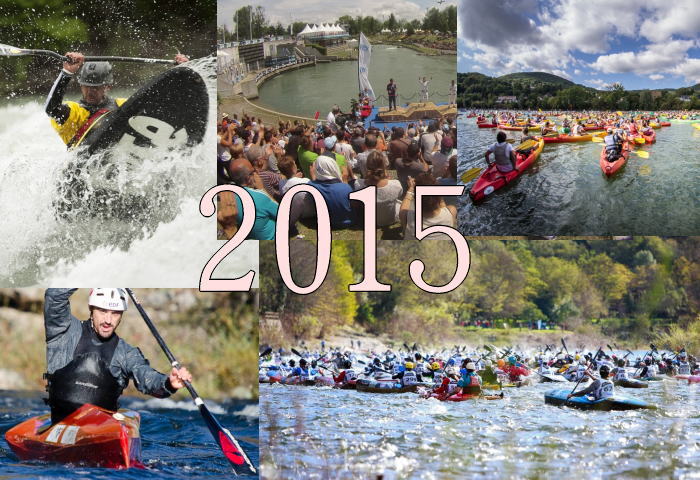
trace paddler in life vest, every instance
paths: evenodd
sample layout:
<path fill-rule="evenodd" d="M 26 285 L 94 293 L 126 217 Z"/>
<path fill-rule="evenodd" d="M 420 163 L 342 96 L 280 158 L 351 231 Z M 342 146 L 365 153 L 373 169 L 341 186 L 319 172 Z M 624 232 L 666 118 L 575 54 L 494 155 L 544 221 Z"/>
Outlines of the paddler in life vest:
<path fill-rule="evenodd" d="M 507 143 L 506 140 L 507 136 L 505 132 L 499 131 L 497 135 L 497 142 L 491 145 L 487 150 L 485 154 L 485 160 L 490 167 L 489 157 L 492 152 L 494 155 L 494 160 L 497 170 L 502 173 L 507 173 L 516 169 L 516 156 L 511 144 Z"/>
<path fill-rule="evenodd" d="M 336 384 L 345 384 L 357 378 L 356 372 L 352 368 L 352 364 L 351 360 L 345 360 L 342 366 L 343 369 L 338 376 L 334 376 L 334 380 Z"/>
<path fill-rule="evenodd" d="M 460 373 L 461 378 L 457 384 L 456 394 L 478 394 L 481 390 L 481 384 L 482 382 L 480 377 L 476 372 L 476 365 L 468 358 L 463 361 Z"/>
<path fill-rule="evenodd" d="M 583 396 L 590 394 L 593 398 L 593 401 L 611 397 L 614 395 L 614 383 L 608 379 L 610 371 L 609 366 L 604 365 L 599 369 L 600 378 L 595 378 L 589 369 L 584 373 L 594 380 L 589 386 L 582 390 L 568 395 L 567 398 Z"/>
<path fill-rule="evenodd" d="M 294 368 L 288 376 L 287 378 L 299 377 L 302 382 L 309 380 L 311 377 L 311 372 L 309 368 L 308 369 L 308 364 L 307 360 L 302 358 L 299 363 L 299 366 Z"/>
<path fill-rule="evenodd" d="M 621 156 L 623 145 L 624 140 L 622 136 L 614 132 L 613 128 L 609 127 L 607 130 L 607 134 L 604 140 L 607 161 L 612 162 L 616 160 Z"/>
<path fill-rule="evenodd" d="M 123 98 L 113 99 L 107 95 L 113 83 L 112 65 L 108 62 L 85 62 L 84 54 L 76 52 L 68 52 L 65 56 L 70 60 L 63 63 L 63 68 L 50 91 L 44 109 L 51 119 L 52 125 L 69 149 L 80 140 L 94 122 L 98 120 L 104 114 L 121 106 L 127 100 Z M 69 83 L 76 74 L 82 93 L 82 99 L 78 103 L 70 101 L 63 103 L 63 98 Z M 189 61 L 186 56 L 179 54 L 175 58 L 175 63 L 179 64 Z"/>
<path fill-rule="evenodd" d="M 404 366 L 404 370 L 392 376 L 392 379 L 400 380 L 403 386 L 414 385 L 420 382 L 422 383 L 422 377 L 414 371 L 414 363 L 410 361 L 407 361 Z"/>
<path fill-rule="evenodd" d="M 691 366 L 688 360 L 686 351 L 681 351 L 678 355 L 677 362 L 678 370 L 678 374 L 683 375 L 691 375 Z"/>
<path fill-rule="evenodd" d="M 44 317 L 47 347 L 47 357 L 48 403 L 51 408 L 52 423 L 57 423 L 84 404 L 91 404 L 112 411 L 117 411 L 119 398 L 131 378 L 139 392 L 159 398 L 168 397 L 184 386 L 184 381 L 192 381 L 192 377 L 186 368 L 172 369 L 169 375 L 163 374 L 152 368 L 139 349 L 128 344 L 115 333 L 128 306 L 127 292 L 120 288 L 92 288 L 89 297 L 90 318 L 82 322 L 71 314 L 70 297 L 78 289 L 63 289 L 49 288 L 45 294 Z"/>
<path fill-rule="evenodd" d="M 521 381 L 523 377 L 527 377 L 530 373 L 528 369 L 523 365 L 518 363 L 516 357 L 511 355 L 508 359 L 508 364 L 501 368 L 508 374 L 510 381 L 513 382 Z"/>
<path fill-rule="evenodd" d="M 618 359 L 617 363 L 617 367 L 613 368 L 611 372 L 613 375 L 613 381 L 623 381 L 628 380 L 628 374 L 625 365 L 626 361 L 623 359 Z"/>

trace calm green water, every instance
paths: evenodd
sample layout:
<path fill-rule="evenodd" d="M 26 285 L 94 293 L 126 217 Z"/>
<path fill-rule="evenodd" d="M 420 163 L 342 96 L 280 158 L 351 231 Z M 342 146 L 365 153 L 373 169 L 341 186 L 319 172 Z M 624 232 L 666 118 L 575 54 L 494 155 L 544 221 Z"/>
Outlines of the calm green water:
<path fill-rule="evenodd" d="M 545 405 L 543 393 L 561 384 L 547 383 L 527 387 L 505 389 L 505 400 L 452 403 L 420 398 L 415 394 L 374 394 L 326 388 L 274 385 L 260 385 L 260 423 L 262 476 L 266 478 L 333 478 L 342 479 L 373 478 L 382 473 L 385 479 L 539 478 L 697 478 L 700 459 L 700 385 L 670 379 L 651 383 L 648 389 L 615 389 L 618 393 L 643 399 L 659 406 L 660 410 L 643 410 L 620 412 L 587 412 Z"/>
<path fill-rule="evenodd" d="M 632 155 L 624 169 L 611 178 L 605 178 L 599 167 L 600 144 L 591 142 L 546 145 L 538 161 L 515 182 L 493 194 L 489 199 L 476 207 L 466 194 L 476 180 L 468 183 L 459 212 L 459 229 L 467 235 L 698 235 L 700 231 L 700 134 L 690 123 L 674 123 L 657 131 L 657 143 L 640 147 L 649 153 L 648 160 Z M 485 166 L 484 155 L 487 147 L 495 141 L 497 129 L 477 129 L 474 119 L 459 118 L 459 173 L 471 168 Z M 508 132 L 509 136 L 519 138 L 520 132 Z"/>
<path fill-rule="evenodd" d="M 276 111 L 313 118 L 315 112 L 319 111 L 322 119 L 326 116 L 333 104 L 338 104 L 343 111 L 350 111 L 350 100 L 357 97 L 358 90 L 357 61 L 341 61 L 321 64 L 285 73 L 266 81 L 259 89 L 259 98 L 255 102 L 260 105 Z M 456 56 L 423 56 L 410 49 L 383 45 L 373 45 L 369 76 L 375 95 L 379 98 L 378 105 L 387 106 L 386 87 L 392 77 L 398 87 L 398 103 L 402 104 L 419 101 L 419 90 L 418 77 L 426 76 L 433 79 L 429 86 L 429 100 L 438 103 L 447 102 L 450 82 L 456 79 Z"/>

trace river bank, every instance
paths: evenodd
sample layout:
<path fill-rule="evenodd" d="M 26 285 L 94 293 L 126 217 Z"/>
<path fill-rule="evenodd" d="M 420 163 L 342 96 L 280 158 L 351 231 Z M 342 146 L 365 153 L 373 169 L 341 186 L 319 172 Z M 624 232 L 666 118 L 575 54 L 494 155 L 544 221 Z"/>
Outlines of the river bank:
<path fill-rule="evenodd" d="M 607 337 L 595 329 L 573 331 L 560 329 L 550 330 L 535 330 L 524 328 L 495 328 L 455 327 L 452 332 L 447 332 L 443 335 L 436 335 L 436 341 L 418 344 L 422 348 L 432 350 L 451 348 L 457 345 L 475 349 L 482 348 L 484 344 L 492 344 L 499 347 L 514 346 L 519 349 L 534 350 L 550 345 L 560 346 L 563 337 L 571 350 L 594 349 L 612 342 L 622 349 L 642 348 L 645 346 Z M 334 334 L 324 338 L 326 349 L 339 348 L 343 350 L 361 351 L 365 353 L 385 351 L 389 349 L 401 347 L 405 343 L 410 345 L 414 343 L 409 334 L 404 336 L 378 335 L 372 334 L 359 327 L 343 327 Z M 269 344 L 275 348 L 282 347 L 287 349 L 300 347 L 315 350 L 321 350 L 321 339 L 295 341 L 280 333 L 274 334 L 261 327 L 260 345 Z"/>

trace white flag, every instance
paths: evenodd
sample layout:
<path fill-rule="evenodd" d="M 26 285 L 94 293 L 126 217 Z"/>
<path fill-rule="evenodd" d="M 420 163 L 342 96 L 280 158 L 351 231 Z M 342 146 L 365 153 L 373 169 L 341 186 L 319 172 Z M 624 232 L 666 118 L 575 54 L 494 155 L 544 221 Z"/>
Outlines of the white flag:
<path fill-rule="evenodd" d="M 373 101 L 376 99 L 375 95 L 368 78 L 368 71 L 371 55 L 371 45 L 363 33 L 360 33 L 358 64 L 358 70 L 359 84 L 361 92 Z"/>

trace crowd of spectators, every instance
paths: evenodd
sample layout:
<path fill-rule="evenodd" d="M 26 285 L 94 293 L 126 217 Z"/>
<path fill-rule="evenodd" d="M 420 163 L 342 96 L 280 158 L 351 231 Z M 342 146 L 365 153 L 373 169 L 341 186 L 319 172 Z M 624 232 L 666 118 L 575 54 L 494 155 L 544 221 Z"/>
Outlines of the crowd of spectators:
<path fill-rule="evenodd" d="M 309 184 L 321 193 L 329 210 L 332 229 L 363 228 L 362 203 L 348 198 L 352 192 L 370 186 L 376 186 L 377 228 L 398 230 L 404 239 L 415 238 L 415 208 L 414 193 L 416 185 L 456 185 L 456 127 L 451 121 L 428 120 L 383 130 L 373 127 L 365 129 L 361 123 L 328 121 L 310 125 L 300 122 L 271 125 L 263 123 L 260 118 L 229 116 L 224 113 L 218 125 L 217 180 L 219 184 L 237 184 L 250 193 L 256 206 L 255 223 L 248 239 L 274 240 L 279 202 L 289 189 L 300 184 Z M 422 202 L 424 228 L 437 224 L 455 227 L 458 197 L 424 196 Z M 225 192 L 219 195 L 219 238 L 230 238 L 242 221 L 242 206 L 238 196 Z M 313 196 L 300 192 L 292 200 L 289 221 L 290 235 L 301 237 L 299 224 L 314 227 L 316 212 Z"/>

